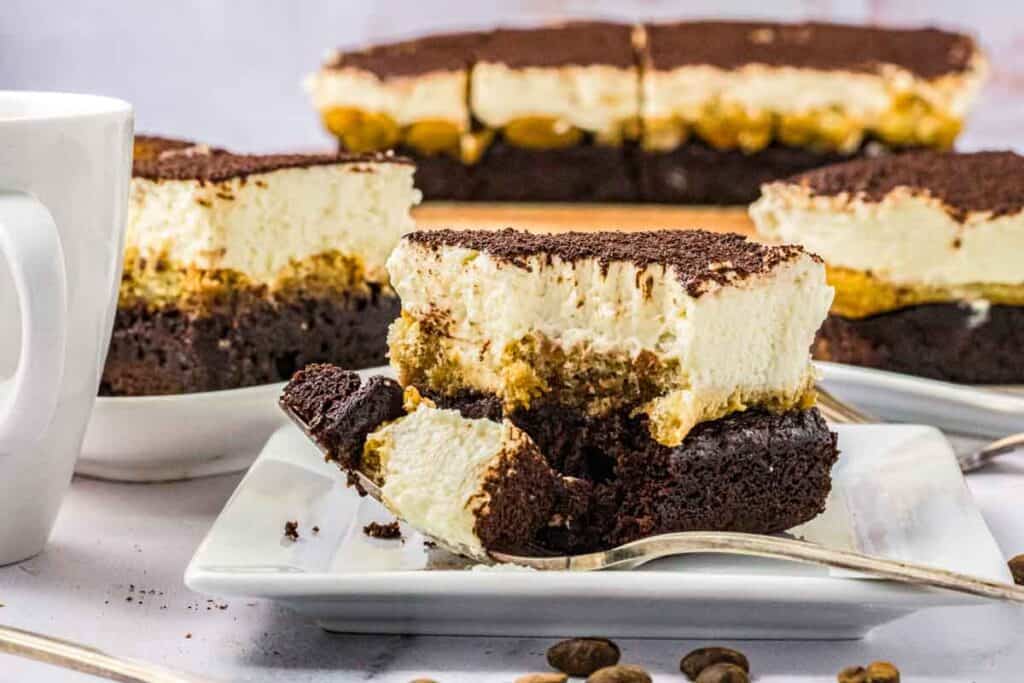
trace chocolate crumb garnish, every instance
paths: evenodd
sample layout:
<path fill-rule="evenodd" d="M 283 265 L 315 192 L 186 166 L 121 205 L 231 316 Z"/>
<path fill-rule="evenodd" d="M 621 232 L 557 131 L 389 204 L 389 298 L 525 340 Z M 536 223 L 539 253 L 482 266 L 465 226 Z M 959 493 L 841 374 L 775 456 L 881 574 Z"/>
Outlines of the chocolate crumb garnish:
<path fill-rule="evenodd" d="M 1013 557 L 1008 563 L 1011 572 L 1015 583 L 1019 585 L 1024 585 L 1024 554 Z"/>
<path fill-rule="evenodd" d="M 346 486 L 354 489 L 360 497 L 366 497 L 368 494 L 359 477 L 354 471 L 345 471 L 346 479 Z"/>
<path fill-rule="evenodd" d="M 636 68 L 636 59 L 631 37 L 633 26 L 606 22 L 570 22 L 559 25 L 522 29 L 498 29 L 489 34 L 476 49 L 475 59 L 480 62 L 497 63 L 514 68 L 604 65 L 627 69 Z"/>
<path fill-rule="evenodd" d="M 650 64 L 655 69 L 667 70 L 683 66 L 704 65 L 730 69 L 752 64 L 813 69 L 877 73 L 886 65 L 899 66 L 919 77 L 928 79 L 968 70 L 977 51 L 974 41 L 969 36 L 930 28 L 906 30 L 825 23 L 788 24 L 765 22 L 697 21 L 645 26 Z"/>
<path fill-rule="evenodd" d="M 401 539 L 402 537 L 399 523 L 397 520 L 387 524 L 381 524 L 376 522 L 372 522 L 363 528 L 364 534 L 372 538 L 385 539 Z"/>
<path fill-rule="evenodd" d="M 325 63 L 324 68 L 330 70 L 352 68 L 370 72 L 381 78 L 402 77 L 441 71 L 458 71 L 468 69 L 471 63 L 475 48 L 487 38 L 487 32 L 466 32 L 427 36 L 422 38 L 374 46 L 366 49 L 347 52 L 337 52 Z"/>
<path fill-rule="evenodd" d="M 298 521 L 287 521 L 284 526 L 284 536 L 292 541 L 297 541 L 300 536 L 298 530 Z"/>
<path fill-rule="evenodd" d="M 318 526 L 313 526 L 312 529 L 313 534 L 319 534 L 320 532 L 320 527 Z"/>
<path fill-rule="evenodd" d="M 770 246 L 759 244 L 735 233 L 716 233 L 700 230 L 671 230 L 627 233 L 619 232 L 568 232 L 553 234 L 535 234 L 508 229 L 498 231 L 454 230 L 432 230 L 407 234 L 403 239 L 429 247 L 460 247 L 485 252 L 490 256 L 524 268 L 529 266 L 527 258 L 542 255 L 550 264 L 556 258 L 569 262 L 596 259 L 606 270 L 614 262 L 628 262 L 641 269 L 654 265 L 670 267 L 691 296 L 696 297 L 707 291 L 711 284 L 725 285 L 731 282 L 770 272 L 778 265 L 794 259 L 807 252 L 797 246 Z"/>
<path fill-rule="evenodd" d="M 217 182 L 233 179 L 244 179 L 251 175 L 271 172 L 276 170 L 340 164 L 363 164 L 384 163 L 413 164 L 410 160 L 397 156 L 379 153 L 358 155 L 350 154 L 292 154 L 244 155 L 223 152 L 201 155 L 169 154 L 150 160 L 137 160 L 133 167 L 133 177 L 155 180 L 195 180 L 203 182 Z M 368 166 L 359 166 L 364 169 Z"/>
<path fill-rule="evenodd" d="M 668 69 L 702 64 L 730 70 L 750 64 L 876 73 L 885 65 L 895 65 L 925 79 L 969 70 L 978 48 L 970 36 L 934 29 L 896 29 L 825 23 L 790 24 L 766 22 L 691 21 L 669 24 L 644 25 L 646 48 L 633 45 L 634 25 L 605 22 L 575 22 L 555 26 L 435 35 L 334 54 L 323 66 L 328 70 L 351 68 L 370 72 L 381 78 L 405 77 L 441 71 L 467 70 L 474 62 L 497 62 L 513 68 L 602 64 L 635 69 L 642 61 L 655 69 Z"/>
<path fill-rule="evenodd" d="M 971 212 L 988 212 L 993 217 L 1015 214 L 1024 209 L 1024 157 L 1008 151 L 992 151 L 972 153 L 934 152 L 923 151 L 868 159 L 860 159 L 815 170 L 790 178 L 787 182 L 803 185 L 817 196 L 835 196 L 846 194 L 872 201 L 880 201 L 897 188 L 903 187 L 914 193 L 932 197 L 940 201 L 955 220 L 964 222 Z"/>

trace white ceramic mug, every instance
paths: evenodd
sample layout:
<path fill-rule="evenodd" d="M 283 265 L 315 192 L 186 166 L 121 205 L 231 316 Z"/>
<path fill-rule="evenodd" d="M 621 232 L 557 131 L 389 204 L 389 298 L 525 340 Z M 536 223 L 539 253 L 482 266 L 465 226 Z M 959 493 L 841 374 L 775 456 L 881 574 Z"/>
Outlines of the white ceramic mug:
<path fill-rule="evenodd" d="M 0 91 L 0 565 L 20 561 L 42 551 L 70 481 L 97 390 L 110 336 L 122 263 L 123 237 L 131 170 L 133 115 L 131 105 L 119 100 L 89 95 Z"/>

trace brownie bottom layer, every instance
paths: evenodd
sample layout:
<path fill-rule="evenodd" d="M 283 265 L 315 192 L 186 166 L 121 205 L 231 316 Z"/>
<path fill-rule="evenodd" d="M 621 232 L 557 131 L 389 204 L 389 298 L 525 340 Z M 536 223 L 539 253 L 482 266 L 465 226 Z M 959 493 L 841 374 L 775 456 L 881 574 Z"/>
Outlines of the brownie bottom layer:
<path fill-rule="evenodd" d="M 638 163 L 639 193 L 646 201 L 657 202 L 711 204 L 748 204 L 760 197 L 760 187 L 764 183 L 784 178 L 822 166 L 863 156 L 863 149 L 851 155 L 824 152 L 820 153 L 805 149 L 774 145 L 750 154 L 737 150 L 718 150 L 698 141 L 691 141 L 670 152 L 641 152 Z"/>
<path fill-rule="evenodd" d="M 556 511 L 564 523 L 543 528 L 535 542 L 556 552 L 581 553 L 609 547 L 659 533 L 694 530 L 720 530 L 771 534 L 806 522 L 822 512 L 831 487 L 831 469 L 838 456 L 836 440 L 817 410 L 799 410 L 778 414 L 752 410 L 697 425 L 679 447 L 665 447 L 650 438 L 644 418 L 632 418 L 625 412 L 598 419 L 555 404 L 512 413 L 507 417 L 532 438 L 555 470 L 569 478 L 556 496 Z M 439 402 L 458 409 L 467 417 L 501 418 L 500 404 L 493 398 L 464 398 Z"/>
<path fill-rule="evenodd" d="M 228 389 L 287 380 L 297 370 L 311 363 L 330 362 L 352 370 L 385 364 L 387 327 L 401 311 L 398 298 L 373 287 L 368 295 L 340 294 L 329 298 L 294 296 L 286 300 L 252 300 L 230 312 L 195 313 L 168 306 L 154 310 L 142 304 L 118 309 L 100 390 L 101 395 L 131 396 L 188 393 Z"/>
<path fill-rule="evenodd" d="M 956 382 L 986 384 L 1024 384 L 1024 307 L 995 305 L 986 308 L 950 303 L 921 305 L 859 319 L 830 315 L 820 330 L 813 349 L 815 358 Z"/>
<path fill-rule="evenodd" d="M 492 144 L 477 164 L 468 166 L 445 155 L 425 156 L 405 147 L 398 152 L 416 159 L 417 167 L 415 182 L 428 200 L 611 202 L 629 202 L 633 201 L 702 204 L 748 204 L 759 196 L 761 183 L 786 177 L 827 164 L 862 156 L 865 148 L 850 156 L 779 146 L 748 154 L 738 150 L 717 150 L 699 141 L 691 141 L 670 152 L 646 152 L 634 145 L 615 147 L 585 145 L 553 150 L 525 149 L 499 141 Z"/>

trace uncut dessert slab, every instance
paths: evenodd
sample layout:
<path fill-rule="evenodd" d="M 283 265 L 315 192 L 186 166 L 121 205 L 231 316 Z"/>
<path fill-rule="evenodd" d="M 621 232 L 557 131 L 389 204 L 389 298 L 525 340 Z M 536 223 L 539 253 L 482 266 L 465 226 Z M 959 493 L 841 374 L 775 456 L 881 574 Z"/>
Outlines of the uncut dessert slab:
<path fill-rule="evenodd" d="M 210 595 L 272 599 L 316 620 L 326 629 L 345 632 L 518 635 L 561 635 L 591 630 L 617 636 L 839 639 L 860 637 L 878 625 L 927 607 L 976 604 L 978 599 L 792 564 L 745 558 L 699 556 L 658 561 L 638 570 L 589 573 L 524 571 L 513 568 L 471 569 L 464 560 L 425 549 L 422 537 L 403 525 L 403 541 L 371 539 L 362 532 L 366 524 L 393 520 L 378 504 L 339 484 L 336 466 L 322 461 L 314 445 L 290 425 L 276 432 L 197 550 L 184 578 L 191 589 Z M 960 476 L 948 443 L 934 428 L 896 425 L 838 426 L 839 446 L 844 455 L 834 470 L 834 489 L 823 516 L 789 533 L 814 541 L 1006 580 L 1009 576 L 999 550 Z M 291 541 L 283 535 L 285 521 L 299 522 L 299 540 Z"/>

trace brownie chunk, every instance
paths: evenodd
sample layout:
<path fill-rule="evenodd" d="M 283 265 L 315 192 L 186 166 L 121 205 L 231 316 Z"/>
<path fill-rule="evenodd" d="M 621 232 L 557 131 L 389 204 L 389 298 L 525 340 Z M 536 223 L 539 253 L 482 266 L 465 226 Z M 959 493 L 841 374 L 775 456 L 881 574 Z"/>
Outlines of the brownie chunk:
<path fill-rule="evenodd" d="M 939 380 L 977 384 L 1024 384 L 1024 307 L 999 305 L 977 310 L 966 304 L 947 303 L 920 305 L 859 319 L 830 315 L 821 328 L 813 348 L 814 356 L 818 359 L 905 373 Z"/>
<path fill-rule="evenodd" d="M 358 374 L 329 365 L 313 365 L 297 373 L 284 389 L 281 402 L 304 421 L 317 441 L 329 451 L 330 457 L 347 469 L 358 469 L 366 437 L 384 422 L 404 416 L 402 388 L 393 380 L 379 376 L 374 376 L 363 382 Z"/>

